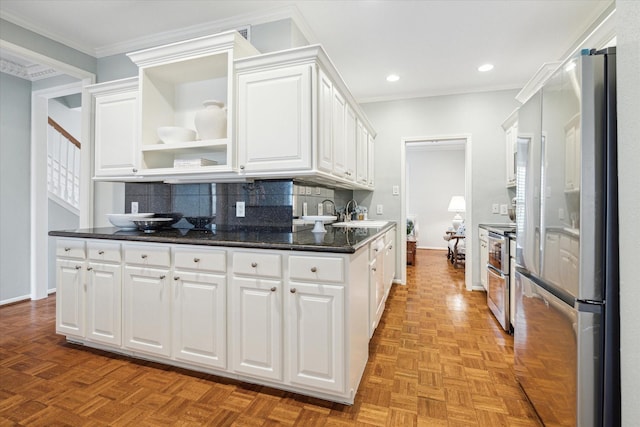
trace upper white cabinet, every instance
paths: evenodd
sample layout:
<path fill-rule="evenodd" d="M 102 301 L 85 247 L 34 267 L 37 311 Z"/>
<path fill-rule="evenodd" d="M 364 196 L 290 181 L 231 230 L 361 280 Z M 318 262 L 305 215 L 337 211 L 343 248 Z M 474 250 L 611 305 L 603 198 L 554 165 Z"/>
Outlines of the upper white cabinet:
<path fill-rule="evenodd" d="M 517 109 L 507 119 L 502 126 L 505 132 L 506 164 L 506 183 L 507 187 L 512 187 L 516 185 L 516 163 L 517 147 L 518 121 Z"/>
<path fill-rule="evenodd" d="M 238 74 L 238 117 L 237 132 L 239 169 L 247 173 L 260 172 L 273 172 L 310 169 L 311 165 L 311 125 L 312 101 L 310 88 L 312 83 L 312 67 L 309 63 L 303 65 Z M 290 116 L 296 119 L 289 120 Z"/>
<path fill-rule="evenodd" d="M 374 160 L 368 158 L 369 144 L 373 144 L 375 133 L 339 75 L 320 46 L 315 45 L 236 60 L 235 64 L 237 87 L 237 140 L 239 169 L 246 177 L 313 177 L 322 182 L 353 189 L 371 189 L 374 182 L 368 171 Z"/>
<path fill-rule="evenodd" d="M 138 126 L 139 103 L 138 98 L 138 78 L 130 78 L 89 86 L 87 89 L 93 98 L 95 117 L 94 137 L 95 143 L 95 177 L 134 176 L 139 169 Z"/>
<path fill-rule="evenodd" d="M 142 178 L 154 178 L 176 175 L 192 175 L 198 173 L 233 171 L 235 155 L 233 144 L 234 114 L 227 114 L 226 131 L 215 137 L 197 134 L 194 140 L 179 142 L 164 142 L 159 139 L 157 131 L 159 127 L 176 126 L 197 131 L 195 124 L 196 113 L 204 109 L 204 101 L 220 100 L 228 111 L 233 111 L 234 106 L 233 87 L 233 62 L 236 58 L 258 54 L 257 50 L 236 32 L 232 31 L 134 52 L 128 55 L 139 68 L 139 101 L 136 152 L 140 155 L 138 176 Z"/>

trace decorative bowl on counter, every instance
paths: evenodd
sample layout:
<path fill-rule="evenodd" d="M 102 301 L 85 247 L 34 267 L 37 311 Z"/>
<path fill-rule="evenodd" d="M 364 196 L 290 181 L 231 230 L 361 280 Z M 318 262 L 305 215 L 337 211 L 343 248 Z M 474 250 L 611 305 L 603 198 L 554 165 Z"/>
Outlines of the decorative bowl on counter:
<path fill-rule="evenodd" d="M 113 226 L 120 228 L 124 230 L 135 230 L 137 227 L 134 221 L 140 219 L 153 217 L 155 213 L 139 213 L 135 214 L 107 214 L 107 218 Z"/>
<path fill-rule="evenodd" d="M 157 128 L 157 132 L 158 136 L 162 142 L 169 144 L 174 143 L 195 141 L 196 137 L 196 133 L 194 130 L 186 128 L 174 126 L 163 126 Z"/>
<path fill-rule="evenodd" d="M 174 218 L 148 218 L 144 219 L 133 220 L 138 229 L 147 233 L 153 233 L 162 228 L 166 227 Z"/>
<path fill-rule="evenodd" d="M 207 216 L 199 216 L 197 217 L 185 217 L 185 218 L 188 222 L 194 226 L 193 230 L 208 230 L 207 226 L 215 219 L 215 217 Z"/>
<path fill-rule="evenodd" d="M 182 219 L 183 215 L 182 213 L 155 213 L 152 218 L 170 218 L 173 220 L 163 226 L 168 227 L 172 226 L 178 222 Z"/>

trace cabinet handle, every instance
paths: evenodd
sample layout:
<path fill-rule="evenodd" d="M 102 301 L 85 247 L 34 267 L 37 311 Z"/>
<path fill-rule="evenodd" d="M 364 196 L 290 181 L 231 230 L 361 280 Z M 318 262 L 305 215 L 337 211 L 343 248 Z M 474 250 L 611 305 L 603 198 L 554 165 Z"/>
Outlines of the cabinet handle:
<path fill-rule="evenodd" d="M 92 271 L 93 269 L 93 267 L 87 267 L 87 271 Z"/>
<path fill-rule="evenodd" d="M 65 247 L 64 250 L 66 252 L 68 252 L 72 249 L 69 247 Z"/>
<path fill-rule="evenodd" d="M 200 259 L 196 257 L 196 258 L 193 259 L 194 263 L 198 263 L 200 260 Z"/>
<path fill-rule="evenodd" d="M 174 281 L 176 281 L 180 280 L 180 277 L 179 276 L 175 276 L 174 279 Z"/>
<path fill-rule="evenodd" d="M 310 270 L 312 270 L 310 271 L 314 273 L 317 272 L 317 268 L 314 266 L 313 268 L 312 266 Z"/>
<path fill-rule="evenodd" d="M 252 262 L 251 265 L 251 267 L 255 268 L 256 266 L 257 268 L 257 263 L 256 262 Z"/>
<path fill-rule="evenodd" d="M 166 276 L 164 275 L 160 275 L 159 277 L 162 281 L 163 278 L 164 280 Z"/>
<path fill-rule="evenodd" d="M 105 251 L 102 250 L 98 251 L 99 256 L 100 255 L 103 255 L 105 253 L 103 252 Z"/>
<path fill-rule="evenodd" d="M 273 292 L 275 292 L 277 289 L 275 286 L 273 287 L 271 287 L 270 291 Z"/>
<path fill-rule="evenodd" d="M 141 257 L 142 259 L 146 259 L 147 257 L 147 255 L 146 254 L 142 254 Z"/>
<path fill-rule="evenodd" d="M 291 288 L 290 290 L 290 294 L 291 292 L 292 294 L 297 292 L 297 289 L 295 288 Z"/>
<path fill-rule="evenodd" d="M 75 268 L 77 270 L 81 269 L 83 267 L 79 265 L 76 265 Z"/>

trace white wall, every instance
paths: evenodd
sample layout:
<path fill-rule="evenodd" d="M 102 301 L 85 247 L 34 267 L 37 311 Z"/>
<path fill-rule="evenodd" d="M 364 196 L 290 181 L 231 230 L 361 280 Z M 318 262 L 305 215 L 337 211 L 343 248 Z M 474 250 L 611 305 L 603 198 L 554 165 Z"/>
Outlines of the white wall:
<path fill-rule="evenodd" d="M 392 194 L 392 185 L 399 185 L 403 173 L 400 169 L 401 161 L 401 140 L 408 137 L 471 134 L 472 170 L 472 206 L 467 200 L 467 209 L 473 209 L 473 224 L 467 223 L 467 258 L 472 259 L 478 246 L 476 228 L 479 223 L 496 222 L 496 218 L 491 212 L 492 203 L 508 204 L 509 200 L 506 183 L 505 135 L 500 125 L 518 105 L 515 97 L 517 91 L 500 91 L 422 98 L 363 104 L 363 108 L 378 134 L 375 140 L 375 181 L 376 189 L 373 193 L 360 191 L 354 192 L 357 201 L 368 206 L 383 205 L 384 214 L 379 216 L 374 213 L 370 215 L 371 219 L 383 218 L 400 222 L 401 218 L 400 197 Z M 468 262 L 466 267 L 471 269 L 471 284 L 479 284 L 479 271 L 478 262 Z M 398 254 L 398 266 L 401 261 Z"/>
<path fill-rule="evenodd" d="M 617 10 L 618 70 L 618 123 L 619 175 L 620 243 L 621 345 L 621 358 L 622 426 L 636 425 L 640 419 L 640 405 L 638 405 L 638 388 L 640 384 L 640 307 L 640 222 L 640 193 L 638 189 L 640 177 L 640 108 L 640 4 L 637 0 L 618 0 L 616 4 Z"/>
<path fill-rule="evenodd" d="M 452 147 L 431 148 L 408 143 L 406 158 L 407 214 L 416 214 L 418 227 L 417 240 L 418 248 L 441 249 L 446 249 L 447 243 L 443 238 L 445 231 L 452 226 L 452 219 L 455 214 L 447 211 L 450 200 L 453 195 L 465 195 L 465 156 L 464 145 Z"/>

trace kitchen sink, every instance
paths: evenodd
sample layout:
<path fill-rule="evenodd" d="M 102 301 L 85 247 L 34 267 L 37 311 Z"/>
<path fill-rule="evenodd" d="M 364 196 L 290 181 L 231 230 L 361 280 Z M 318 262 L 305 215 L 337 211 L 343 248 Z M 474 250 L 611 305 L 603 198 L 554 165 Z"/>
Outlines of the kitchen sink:
<path fill-rule="evenodd" d="M 354 221 L 342 222 L 336 222 L 329 225 L 336 227 L 361 228 L 379 228 L 387 225 L 389 221 L 371 220 L 352 220 Z"/>

